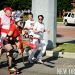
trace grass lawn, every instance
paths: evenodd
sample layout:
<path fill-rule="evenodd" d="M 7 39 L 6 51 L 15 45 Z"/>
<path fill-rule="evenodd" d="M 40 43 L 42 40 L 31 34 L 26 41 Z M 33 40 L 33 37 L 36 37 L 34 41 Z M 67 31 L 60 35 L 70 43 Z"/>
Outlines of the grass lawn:
<path fill-rule="evenodd" d="M 63 18 L 59 17 L 57 17 L 57 22 L 63 22 Z"/>
<path fill-rule="evenodd" d="M 59 51 L 64 50 L 64 52 L 68 52 L 75 53 L 75 44 L 65 43 L 64 44 L 57 46 L 59 47 L 54 48 L 54 51 Z"/>

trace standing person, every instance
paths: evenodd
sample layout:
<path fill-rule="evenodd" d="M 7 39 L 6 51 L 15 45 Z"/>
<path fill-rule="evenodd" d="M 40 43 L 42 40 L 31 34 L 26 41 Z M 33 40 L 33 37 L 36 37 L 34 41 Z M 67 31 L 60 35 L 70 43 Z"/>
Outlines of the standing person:
<path fill-rule="evenodd" d="M 12 58 L 13 54 L 13 48 L 10 42 L 9 41 L 11 35 L 9 34 L 11 33 L 10 30 L 11 26 L 14 25 L 15 22 L 13 21 L 11 15 L 12 17 L 12 8 L 10 7 L 5 7 L 4 9 L 0 11 L 0 29 L 1 39 L 0 39 L 3 44 L 3 46 L 7 53 L 8 65 L 8 69 L 15 71 L 16 69 L 12 67 L 12 62 L 13 56 Z M 1 48 L 0 50 L 2 50 Z"/>
<path fill-rule="evenodd" d="M 12 8 L 10 7 L 5 7 L 4 9 L 0 11 L 0 24 L 1 28 L 0 29 L 1 37 L 6 37 L 6 36 L 9 31 L 10 26 L 13 22 L 11 17 L 12 15 Z"/>
<path fill-rule="evenodd" d="M 42 59 L 44 52 L 45 54 L 46 49 L 46 45 L 47 45 L 43 37 L 44 36 L 44 32 L 46 32 L 46 31 L 43 21 L 44 18 L 43 15 L 38 15 L 38 22 L 35 23 L 33 31 L 34 31 L 33 40 L 33 44 L 36 44 L 37 45 L 37 49 L 33 49 L 31 55 L 29 56 L 29 60 L 32 64 L 32 59 L 37 51 L 38 50 L 40 50 L 40 52 L 37 57 L 37 61 L 41 63 L 43 63 Z"/>
<path fill-rule="evenodd" d="M 22 31 L 22 28 L 20 26 L 21 22 L 21 18 L 20 20 L 19 18 L 15 20 L 16 22 L 15 23 L 10 25 L 10 28 L 8 33 L 6 37 L 4 38 L 3 43 L 4 47 L 7 51 L 8 65 L 9 63 L 8 70 L 11 71 L 17 71 L 17 73 L 19 73 L 18 69 L 13 66 L 13 63 L 16 63 L 12 61 L 14 60 L 13 59 L 16 57 L 12 54 L 14 53 L 14 49 L 17 49 L 20 55 L 21 53 L 22 55 L 23 50 L 22 41 L 22 39 L 20 35 Z"/>
<path fill-rule="evenodd" d="M 5 36 L 6 38 L 6 36 L 9 31 L 10 25 L 14 23 L 14 20 L 13 22 L 11 17 L 12 15 L 12 8 L 10 7 L 5 7 L 4 9 L 0 11 L 0 42 L 4 42 L 2 41 Z M 1 50 L 3 49 L 0 49 L 0 56 L 1 54 Z"/>
<path fill-rule="evenodd" d="M 34 25 L 33 14 L 31 13 L 28 14 L 28 19 L 25 24 L 24 29 L 27 29 L 28 30 L 28 34 L 29 36 L 33 36 L 33 29 Z M 29 56 L 29 51 L 26 47 L 26 51 L 25 49 L 26 52 L 26 55 Z"/>

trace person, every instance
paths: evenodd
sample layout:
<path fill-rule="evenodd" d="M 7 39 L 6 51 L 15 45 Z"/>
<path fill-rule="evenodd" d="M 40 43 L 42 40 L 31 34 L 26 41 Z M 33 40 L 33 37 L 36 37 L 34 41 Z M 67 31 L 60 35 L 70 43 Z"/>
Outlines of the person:
<path fill-rule="evenodd" d="M 22 29 L 20 26 L 20 19 L 16 19 L 15 21 L 17 21 L 13 24 L 11 24 L 9 31 L 6 37 L 3 39 L 3 43 L 4 47 L 7 51 L 8 65 L 9 63 L 8 70 L 13 71 L 17 71 L 17 73 L 19 73 L 18 69 L 14 66 L 13 65 L 14 61 L 15 62 L 14 58 L 15 58 L 13 54 L 14 53 L 14 49 L 17 49 L 20 55 L 21 54 L 22 54 L 23 51 L 22 40 L 21 36 L 20 36 Z"/>
<path fill-rule="evenodd" d="M 25 23 L 24 30 L 24 32 L 27 32 L 27 35 L 25 33 L 26 36 L 24 37 L 28 36 L 26 35 L 33 36 L 34 32 L 33 34 L 33 29 L 35 21 L 33 19 L 33 14 L 31 13 L 28 14 L 28 19 Z M 29 56 L 29 47 L 26 47 L 26 51 L 25 49 L 26 52 L 26 55 Z M 32 42 L 32 40 L 29 41 Z"/>
<path fill-rule="evenodd" d="M 3 41 L 3 38 L 6 37 L 6 36 L 9 31 L 10 25 L 14 23 L 14 22 L 11 17 L 12 13 L 12 8 L 10 7 L 5 7 L 4 9 L 0 11 L 0 42 L 2 45 Z M 1 45 L 0 50 L 0 55 L 1 57 L 2 50 L 2 48 L 1 50 L 2 46 L 1 44 L 0 47 Z"/>
<path fill-rule="evenodd" d="M 38 22 L 36 22 L 33 29 L 34 33 L 33 38 L 33 44 L 36 44 L 37 46 L 37 48 L 32 50 L 32 52 L 30 56 L 29 55 L 29 60 L 32 64 L 33 63 L 33 59 L 35 54 L 39 49 L 40 51 L 40 52 L 37 56 L 37 61 L 41 63 L 43 63 L 42 59 L 43 55 L 46 51 L 46 48 L 47 44 L 44 39 L 43 36 L 44 36 L 44 32 L 48 31 L 50 30 L 46 30 L 45 27 L 44 22 L 43 24 L 43 19 L 44 19 L 43 15 L 38 15 Z"/>
<path fill-rule="evenodd" d="M 0 29 L 1 37 L 6 37 L 7 34 L 9 30 L 11 22 L 12 24 L 13 22 L 11 17 L 12 15 L 12 8 L 10 7 L 5 7 L 4 9 L 0 11 L 0 24 L 1 28 Z"/>

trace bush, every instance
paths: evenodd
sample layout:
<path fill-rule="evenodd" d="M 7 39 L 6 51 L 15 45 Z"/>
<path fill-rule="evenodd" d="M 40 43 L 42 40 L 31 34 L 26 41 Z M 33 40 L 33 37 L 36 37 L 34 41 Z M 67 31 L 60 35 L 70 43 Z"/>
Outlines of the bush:
<path fill-rule="evenodd" d="M 63 18 L 58 17 L 57 20 L 57 22 L 63 22 Z"/>

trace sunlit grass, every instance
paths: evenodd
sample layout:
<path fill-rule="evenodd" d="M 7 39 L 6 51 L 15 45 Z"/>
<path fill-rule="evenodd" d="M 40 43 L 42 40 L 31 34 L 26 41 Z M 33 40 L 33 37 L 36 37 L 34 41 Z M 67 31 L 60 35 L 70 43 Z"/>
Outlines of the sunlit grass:
<path fill-rule="evenodd" d="M 75 44 L 63 43 L 65 44 L 60 45 L 53 50 L 55 51 L 59 51 L 64 50 L 64 52 L 73 52 L 71 53 L 75 52 Z"/>

